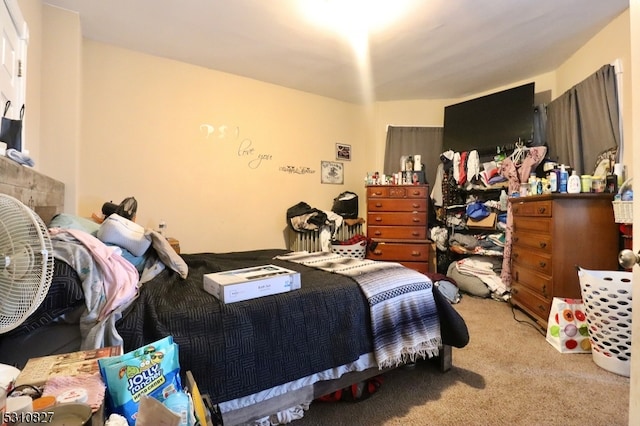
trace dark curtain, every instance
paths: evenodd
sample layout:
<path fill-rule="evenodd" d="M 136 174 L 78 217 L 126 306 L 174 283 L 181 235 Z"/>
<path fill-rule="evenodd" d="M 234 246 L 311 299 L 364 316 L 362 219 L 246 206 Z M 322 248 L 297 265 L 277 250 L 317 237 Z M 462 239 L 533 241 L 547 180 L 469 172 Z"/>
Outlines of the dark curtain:
<path fill-rule="evenodd" d="M 580 174 L 584 173 L 591 174 L 595 170 L 598 157 L 607 151 L 614 150 L 621 144 L 619 121 L 619 114 L 615 68 L 611 65 L 605 65 L 596 72 L 560 96 L 549 104 L 547 110 L 547 141 L 549 149 L 549 158 L 572 167 Z"/>
<path fill-rule="evenodd" d="M 442 143 L 443 127 L 419 127 L 397 126 L 388 126 L 385 152 L 384 167 L 384 173 L 390 175 L 401 170 L 400 160 L 402 156 L 421 154 L 423 164 L 425 165 L 425 177 L 431 186 L 435 180 L 436 171 L 437 167 L 440 162 L 440 155 L 442 152 Z"/>
<path fill-rule="evenodd" d="M 534 106 L 533 125 L 534 126 L 533 133 L 533 139 L 530 146 L 542 146 L 546 145 L 546 136 L 547 116 L 547 112 L 546 105 L 542 104 Z"/>

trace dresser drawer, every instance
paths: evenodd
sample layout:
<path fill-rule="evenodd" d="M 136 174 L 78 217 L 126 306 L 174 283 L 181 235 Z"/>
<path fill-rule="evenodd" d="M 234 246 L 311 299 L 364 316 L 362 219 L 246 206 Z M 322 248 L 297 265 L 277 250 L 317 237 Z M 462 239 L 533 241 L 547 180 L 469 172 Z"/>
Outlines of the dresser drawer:
<path fill-rule="evenodd" d="M 532 292 L 525 287 L 517 283 L 512 283 L 511 291 L 512 297 L 512 303 L 516 304 L 535 317 L 538 318 L 539 322 L 546 326 L 551 306 L 551 300 L 547 300 Z"/>
<path fill-rule="evenodd" d="M 521 247 L 513 246 L 511 255 L 512 261 L 529 268 L 537 272 L 550 276 L 552 275 L 552 258 L 550 254 L 540 252 L 536 252 L 528 249 L 522 249 Z"/>
<path fill-rule="evenodd" d="M 550 276 L 538 273 L 519 264 L 514 262 L 511 268 L 512 278 L 512 282 L 528 287 L 532 291 L 545 299 L 549 299 L 552 298 L 553 291 L 552 284 L 552 280 Z"/>
<path fill-rule="evenodd" d="M 426 274 L 429 272 L 429 266 L 428 262 L 416 262 L 400 261 L 402 262 L 397 262 L 399 263 L 406 267 L 417 271 L 421 273 Z"/>
<path fill-rule="evenodd" d="M 367 208 L 368 212 L 385 211 L 412 212 L 414 211 L 427 212 L 427 199 L 402 199 L 380 198 L 378 199 L 371 199 L 367 201 Z"/>
<path fill-rule="evenodd" d="M 427 232 L 426 227 L 422 226 L 418 227 L 404 226 L 368 226 L 368 235 L 370 238 L 389 239 L 418 239 L 423 240 L 427 239 Z"/>
<path fill-rule="evenodd" d="M 518 201 L 512 202 L 512 212 L 514 216 L 522 216 L 545 217 L 552 217 L 552 201 L 548 200 L 546 201 L 542 201 L 528 202 Z"/>
<path fill-rule="evenodd" d="M 521 231 L 526 231 L 551 234 L 552 228 L 552 222 L 551 218 L 537 217 L 518 217 L 513 223 L 513 232 L 518 233 Z"/>
<path fill-rule="evenodd" d="M 427 225 L 427 212 L 411 213 L 389 212 L 382 212 L 380 213 L 368 213 L 367 216 L 368 224 L 373 226 L 377 225 L 402 226 L 409 226 L 413 225 L 418 226 L 420 225 L 425 226 Z"/>
<path fill-rule="evenodd" d="M 542 250 L 551 253 L 552 249 L 552 239 L 550 234 L 538 234 L 523 232 L 519 231 L 513 235 L 512 240 L 513 245 L 520 246 L 526 248 L 532 248 Z"/>
<path fill-rule="evenodd" d="M 376 186 L 372 187 L 367 187 L 367 198 L 388 198 L 389 196 L 389 191 L 390 187 L 384 186 Z"/>
<path fill-rule="evenodd" d="M 375 260 L 398 261 L 422 261 L 427 262 L 429 258 L 429 244 L 416 244 L 394 243 L 379 243 L 373 251 L 367 251 L 367 257 Z"/>
<path fill-rule="evenodd" d="M 375 186 L 371 187 L 367 187 L 367 198 L 416 198 L 427 199 L 428 192 L 428 188 L 423 186 Z"/>

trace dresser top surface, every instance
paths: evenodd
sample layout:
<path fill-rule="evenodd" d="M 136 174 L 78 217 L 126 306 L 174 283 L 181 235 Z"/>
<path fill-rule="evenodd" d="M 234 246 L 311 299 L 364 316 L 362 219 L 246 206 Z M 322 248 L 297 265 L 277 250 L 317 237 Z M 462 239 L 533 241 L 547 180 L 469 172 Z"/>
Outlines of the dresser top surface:
<path fill-rule="evenodd" d="M 554 200 L 607 200 L 612 201 L 615 195 L 611 193 L 580 193 L 576 194 L 560 193 L 555 193 L 553 194 L 546 194 L 521 197 L 511 197 L 507 200 L 512 203 L 532 202 Z"/>

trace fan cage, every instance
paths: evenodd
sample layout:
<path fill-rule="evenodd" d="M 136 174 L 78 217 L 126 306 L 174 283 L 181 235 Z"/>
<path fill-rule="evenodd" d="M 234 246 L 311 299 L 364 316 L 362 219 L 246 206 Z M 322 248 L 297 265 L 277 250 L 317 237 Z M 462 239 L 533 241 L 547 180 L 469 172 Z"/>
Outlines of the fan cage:
<path fill-rule="evenodd" d="M 48 292 L 53 276 L 53 249 L 46 225 L 36 213 L 18 200 L 8 195 L 0 194 L 0 334 L 10 331 L 22 324 L 41 304 Z"/>

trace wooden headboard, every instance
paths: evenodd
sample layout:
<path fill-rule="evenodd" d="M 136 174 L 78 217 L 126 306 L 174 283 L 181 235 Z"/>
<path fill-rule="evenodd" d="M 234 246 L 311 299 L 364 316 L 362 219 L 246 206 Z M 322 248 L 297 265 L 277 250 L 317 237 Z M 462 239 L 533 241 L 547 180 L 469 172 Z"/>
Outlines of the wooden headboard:
<path fill-rule="evenodd" d="M 19 200 L 32 209 L 41 217 L 45 224 L 49 223 L 52 217 L 64 211 L 64 194 L 65 188 L 63 183 L 39 173 L 29 167 L 23 166 L 8 158 L 0 155 L 0 192 L 11 196 Z"/>

